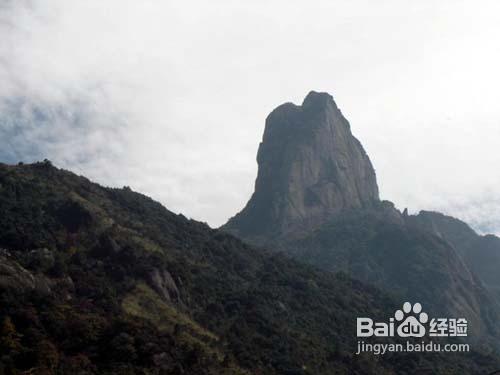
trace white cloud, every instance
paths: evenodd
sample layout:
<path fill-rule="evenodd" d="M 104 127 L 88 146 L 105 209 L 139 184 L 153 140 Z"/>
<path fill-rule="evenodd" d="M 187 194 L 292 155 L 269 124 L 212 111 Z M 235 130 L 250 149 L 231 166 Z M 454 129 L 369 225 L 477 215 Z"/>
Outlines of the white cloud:
<path fill-rule="evenodd" d="M 496 1 L 432 1 L 273 1 L 237 2 L 228 0 L 207 2 L 108 1 L 20 0 L 0 2 L 0 95 L 3 117 L 0 127 L 4 158 L 46 158 L 107 185 L 128 185 L 152 196 L 173 210 L 218 226 L 242 207 L 251 194 L 256 173 L 255 156 L 267 113 L 283 101 L 299 102 L 310 89 L 330 91 L 370 155 L 376 167 L 383 197 L 411 210 L 436 209 L 461 216 L 481 228 L 500 231 L 500 223 L 484 216 L 484 212 L 499 217 L 500 207 L 498 196 L 500 155 L 495 151 L 500 141 L 498 98 L 500 54 L 500 26 L 496 19 L 500 6 Z M 11 123 L 5 121 L 14 101 L 23 112 Z M 47 120 L 41 124 L 33 118 L 34 111 Z"/>

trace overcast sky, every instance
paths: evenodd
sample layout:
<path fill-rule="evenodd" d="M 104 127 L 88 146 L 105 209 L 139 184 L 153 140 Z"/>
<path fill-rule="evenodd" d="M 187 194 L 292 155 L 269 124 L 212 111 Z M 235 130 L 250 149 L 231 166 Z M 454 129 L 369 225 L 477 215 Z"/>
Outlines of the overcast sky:
<path fill-rule="evenodd" d="M 11 163 L 49 158 L 58 166 L 83 174 L 104 185 L 119 186 L 127 185 L 162 202 L 169 209 L 218 227 L 243 207 L 253 190 L 257 167 L 255 157 L 267 114 L 277 105 L 289 101 L 300 103 L 309 90 L 330 92 L 369 154 L 376 169 L 382 198 L 392 200 L 399 208 L 439 210 L 465 220 L 481 231 L 500 233 L 500 29 L 498 1 L 329 0 L 325 1 L 243 1 L 0 0 L 0 161 Z"/>

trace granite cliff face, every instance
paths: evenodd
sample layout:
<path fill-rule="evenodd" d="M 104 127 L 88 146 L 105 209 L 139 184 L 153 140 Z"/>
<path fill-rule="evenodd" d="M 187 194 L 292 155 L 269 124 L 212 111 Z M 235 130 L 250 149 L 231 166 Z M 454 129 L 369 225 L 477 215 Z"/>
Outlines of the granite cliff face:
<path fill-rule="evenodd" d="M 378 190 L 375 173 L 370 161 L 360 142 L 352 135 L 349 124 L 338 108 L 331 95 L 312 91 L 306 97 L 300 107 L 289 102 L 276 108 L 267 118 L 263 139 L 259 147 L 257 159 L 259 169 L 255 185 L 255 192 L 244 209 L 226 224 L 225 229 L 245 237 L 279 237 L 295 231 L 303 231 L 313 229 L 335 214 L 347 209 L 366 207 L 379 200 Z"/>

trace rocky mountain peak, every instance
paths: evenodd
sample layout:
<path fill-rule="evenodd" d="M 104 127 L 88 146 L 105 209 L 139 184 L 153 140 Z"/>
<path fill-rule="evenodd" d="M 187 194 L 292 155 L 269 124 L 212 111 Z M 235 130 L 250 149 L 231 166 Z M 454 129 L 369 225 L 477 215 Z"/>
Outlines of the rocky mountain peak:
<path fill-rule="evenodd" d="M 255 185 L 255 191 L 245 208 L 225 225 L 225 229 L 244 237 L 262 236 L 266 237 L 283 235 L 298 230 L 309 230 L 321 224 L 329 218 L 343 210 L 363 207 L 379 200 L 378 190 L 375 173 L 370 161 L 360 142 L 352 134 L 349 125 L 330 94 L 311 91 L 300 106 L 288 102 L 274 109 L 266 120 L 264 135 L 257 154 L 258 174 Z"/>
<path fill-rule="evenodd" d="M 333 106 L 336 110 L 337 107 L 332 95 L 325 92 L 310 91 L 304 99 L 302 105 L 302 109 L 313 109 L 317 110 L 319 109 L 323 109 L 329 106 Z"/>

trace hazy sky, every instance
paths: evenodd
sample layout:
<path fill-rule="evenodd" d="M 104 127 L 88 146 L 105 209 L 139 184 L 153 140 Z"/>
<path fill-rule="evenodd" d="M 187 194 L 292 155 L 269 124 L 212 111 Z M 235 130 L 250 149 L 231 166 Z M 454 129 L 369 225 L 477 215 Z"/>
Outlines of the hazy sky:
<path fill-rule="evenodd" d="M 394 201 L 399 208 L 440 210 L 460 217 L 483 231 L 500 233 L 500 68 L 500 1 L 464 1 L 362 0 L 336 1 L 246 1 L 0 0 L 0 161 L 11 163 L 45 158 L 103 184 L 114 186 L 127 185 L 162 202 L 168 208 L 217 227 L 242 208 L 252 193 L 256 170 L 255 156 L 268 112 L 285 101 L 300 103 L 309 90 L 330 91 L 368 153 L 376 169 L 382 197 Z"/>

